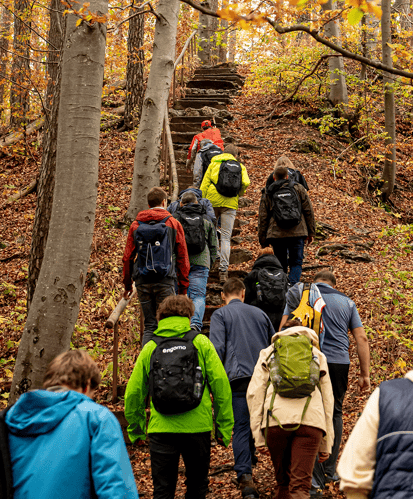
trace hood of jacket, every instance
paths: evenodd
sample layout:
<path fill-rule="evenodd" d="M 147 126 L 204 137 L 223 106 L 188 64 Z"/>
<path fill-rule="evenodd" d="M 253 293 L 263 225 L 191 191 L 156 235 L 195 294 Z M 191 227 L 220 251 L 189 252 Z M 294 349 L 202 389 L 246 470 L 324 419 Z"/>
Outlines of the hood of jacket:
<path fill-rule="evenodd" d="M 227 153 L 223 153 L 213 157 L 211 160 L 211 164 L 214 163 L 219 163 L 219 164 L 225 161 L 232 160 L 233 160 L 237 161 L 235 157 L 232 155 Z"/>
<path fill-rule="evenodd" d="M 153 209 L 154 208 L 146 210 L 139 212 L 136 218 L 136 221 L 144 222 L 148 222 L 153 220 L 158 221 L 160 221 L 167 217 L 171 216 L 171 214 L 165 209 L 161 208 Z"/>
<path fill-rule="evenodd" d="M 289 179 L 279 179 L 281 180 L 274 181 L 270 184 L 266 191 L 269 196 L 272 196 L 273 192 L 279 189 L 284 183 L 288 183 L 289 181 Z"/>
<path fill-rule="evenodd" d="M 280 270 L 284 270 L 283 269 L 278 259 L 275 255 L 263 255 L 259 257 L 258 257 L 253 266 L 253 270 L 256 270 L 264 268 L 275 268 Z"/>
<path fill-rule="evenodd" d="M 204 151 L 208 150 L 211 146 L 215 145 L 212 140 L 207 139 L 203 139 L 203 141 L 208 141 L 208 143 L 206 143 L 201 149 L 200 147 L 200 151 L 204 152 Z"/>
<path fill-rule="evenodd" d="M 198 201 L 202 199 L 202 192 L 200 189 L 194 188 L 188 188 L 179 192 L 179 199 L 181 199 L 184 193 L 185 194 L 187 192 L 193 192 L 197 197 Z"/>
<path fill-rule="evenodd" d="M 178 209 L 177 212 L 183 213 L 204 215 L 206 212 L 205 208 L 203 205 L 194 203 L 190 203 Z"/>
<path fill-rule="evenodd" d="M 34 390 L 23 394 L 12 408 L 7 412 L 6 421 L 10 432 L 16 435 L 23 436 L 34 436 L 46 433 L 52 430 L 80 403 L 86 400 L 91 400 L 87 396 L 73 390 L 58 392 L 43 390 Z"/>
<path fill-rule="evenodd" d="M 272 338 L 271 343 L 273 343 L 279 337 L 284 336 L 293 335 L 298 333 L 307 337 L 312 341 L 313 345 L 318 345 L 318 337 L 316 332 L 309 328 L 302 326 L 295 326 L 276 333 Z"/>
<path fill-rule="evenodd" d="M 154 332 L 154 334 L 161 337 L 173 337 L 177 336 L 182 337 L 187 332 L 191 330 L 190 322 L 189 318 L 185 317 L 177 316 L 173 316 L 160 320 L 158 324 L 158 328 Z"/>

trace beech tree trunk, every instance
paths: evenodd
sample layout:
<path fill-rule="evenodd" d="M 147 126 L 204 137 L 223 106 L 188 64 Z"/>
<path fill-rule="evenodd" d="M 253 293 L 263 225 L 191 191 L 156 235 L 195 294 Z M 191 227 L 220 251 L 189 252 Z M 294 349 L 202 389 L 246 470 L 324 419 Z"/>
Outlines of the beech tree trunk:
<path fill-rule="evenodd" d="M 211 64 L 216 65 L 219 59 L 219 48 L 217 44 L 218 37 L 217 35 L 217 31 L 219 27 L 219 23 L 218 18 L 214 17 L 210 17 L 210 30 Z M 218 7 L 218 0 L 208 0 L 212 11 L 217 11 Z"/>
<path fill-rule="evenodd" d="M 165 113 L 174 67 L 178 18 L 180 4 L 180 0 L 160 0 L 157 9 L 158 18 L 155 27 L 155 33 L 153 47 L 153 57 L 145 95 L 143 105 L 135 152 L 133 181 L 130 204 L 125 217 L 128 221 L 134 220 L 138 212 L 147 208 L 147 193 L 153 186 L 159 186 L 159 167 L 161 138 Z"/>
<path fill-rule="evenodd" d="M 400 20 L 400 26 L 402 30 L 407 30 L 411 29 L 412 23 L 409 18 L 410 10 L 410 0 L 395 0 L 395 1 L 392 7 L 392 11 L 396 13 Z"/>
<path fill-rule="evenodd" d="M 129 25 L 128 42 L 127 46 L 128 50 L 128 58 L 126 74 L 126 90 L 125 111 L 124 120 L 126 128 L 133 129 L 141 114 L 144 94 L 144 52 L 142 48 L 144 41 L 144 28 L 145 22 L 144 15 L 138 15 L 129 20 Z M 144 9 L 131 7 L 129 17 Z"/>
<path fill-rule="evenodd" d="M 49 230 L 49 225 L 52 209 L 56 164 L 56 149 L 58 126 L 58 115 L 60 95 L 62 53 L 51 51 L 48 55 L 48 82 L 45 99 L 45 106 L 49 109 L 48 118 L 45 122 L 42 144 L 43 148 L 42 161 L 39 171 L 39 176 L 37 190 L 37 203 L 32 235 L 31 248 L 28 269 L 27 292 L 27 309 L 29 310 L 31 302 L 33 298 L 45 251 Z M 66 17 L 61 16 L 65 6 L 58 0 L 51 0 L 49 40 L 57 49 L 62 49 L 65 33 Z"/>
<path fill-rule="evenodd" d="M 219 53 L 219 62 L 222 63 L 226 63 L 227 61 L 228 43 L 228 21 L 225 20 L 221 20 L 220 25 L 222 32 L 221 30 L 219 38 L 220 40 L 220 44 L 218 49 Z"/>
<path fill-rule="evenodd" d="M 29 91 L 30 85 L 30 51 L 29 47 L 31 31 L 22 21 L 23 20 L 26 24 L 30 25 L 30 2 L 27 0 L 15 0 L 14 5 L 14 11 L 17 15 L 14 19 L 13 58 L 11 77 L 12 81 L 10 93 L 10 126 L 15 128 L 24 127 L 27 123 L 27 117 L 30 107 L 30 95 Z"/>
<path fill-rule="evenodd" d="M 1 10 L 0 33 L 0 116 L 3 116 L 6 105 L 4 101 L 4 97 L 6 85 L 6 81 L 5 77 L 7 74 L 7 68 L 9 56 L 8 52 L 9 48 L 9 39 L 11 27 L 11 14 L 6 6 L 2 6 Z"/>
<path fill-rule="evenodd" d="M 207 15 L 200 12 L 199 15 L 198 33 L 199 47 L 198 52 L 198 56 L 200 60 L 201 65 L 207 65 L 211 64 L 211 42 L 210 44 L 211 28 L 210 26 L 211 22 L 211 17 Z M 202 1 L 202 6 L 206 8 L 211 9 L 211 3 L 207 0 Z"/>
<path fill-rule="evenodd" d="M 393 81 L 389 73 L 385 72 L 383 74 L 384 92 L 385 130 L 387 134 L 386 141 L 387 150 L 385 156 L 385 160 L 382 177 L 384 183 L 382 189 L 382 196 L 384 200 L 388 200 L 394 190 L 396 171 L 396 149 L 395 145 L 396 137 L 395 110 L 395 103 L 394 96 Z M 393 67 L 392 54 L 392 49 L 388 46 L 392 43 L 391 32 L 391 0 L 382 0 L 382 16 L 381 20 L 382 40 L 382 53 L 383 63 L 389 67 Z"/>
<path fill-rule="evenodd" d="M 77 16 L 68 14 L 64 48 L 58 126 L 55 193 L 49 232 L 44 258 L 35 292 L 19 347 L 10 396 L 11 404 L 21 393 L 41 386 L 47 365 L 58 354 L 69 349 L 72 334 L 78 313 L 89 261 L 94 225 L 98 179 L 99 141 L 100 119 L 106 36 L 106 26 L 96 23 L 91 26 L 83 22 L 76 28 Z M 107 14 L 108 0 L 91 0 L 90 11 Z"/>
<path fill-rule="evenodd" d="M 235 60 L 236 46 L 236 36 L 237 32 L 234 28 L 229 34 L 228 51 L 228 61 L 230 62 L 234 62 Z"/>
<path fill-rule="evenodd" d="M 329 99 L 335 107 L 339 104 L 348 104 L 348 96 L 346 83 L 344 75 L 344 62 L 343 57 L 339 56 L 340 57 L 332 57 L 328 58 L 330 78 L 330 88 Z M 341 46 L 341 35 L 337 21 L 332 21 L 325 25 L 325 35 L 327 39 L 332 39 L 337 44 Z M 322 10 L 332 10 L 335 8 L 333 0 L 328 0 L 326 3 L 322 4 Z"/>

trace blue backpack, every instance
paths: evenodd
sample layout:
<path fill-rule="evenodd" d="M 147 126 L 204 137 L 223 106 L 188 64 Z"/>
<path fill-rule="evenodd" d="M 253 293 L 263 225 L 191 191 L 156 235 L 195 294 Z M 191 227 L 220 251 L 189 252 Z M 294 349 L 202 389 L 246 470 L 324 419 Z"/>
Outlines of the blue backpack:
<path fill-rule="evenodd" d="M 134 265 L 132 277 L 135 281 L 139 278 L 146 282 L 159 282 L 166 277 L 175 277 L 175 265 L 173 252 L 175 244 L 175 231 L 172 227 L 168 227 L 165 222 L 170 218 L 170 215 L 160 221 L 156 221 L 144 222 L 138 221 L 139 225 L 133 234 L 134 242 L 137 255 Z"/>

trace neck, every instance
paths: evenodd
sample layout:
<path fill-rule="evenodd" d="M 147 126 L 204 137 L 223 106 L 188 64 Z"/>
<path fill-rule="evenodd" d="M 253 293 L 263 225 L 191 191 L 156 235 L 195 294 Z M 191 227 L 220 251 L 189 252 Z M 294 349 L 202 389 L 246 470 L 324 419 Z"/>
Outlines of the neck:
<path fill-rule="evenodd" d="M 243 301 L 242 296 L 240 295 L 231 295 L 227 297 L 225 297 L 225 301 L 227 305 L 228 304 L 233 300 L 237 299 L 238 300 Z"/>

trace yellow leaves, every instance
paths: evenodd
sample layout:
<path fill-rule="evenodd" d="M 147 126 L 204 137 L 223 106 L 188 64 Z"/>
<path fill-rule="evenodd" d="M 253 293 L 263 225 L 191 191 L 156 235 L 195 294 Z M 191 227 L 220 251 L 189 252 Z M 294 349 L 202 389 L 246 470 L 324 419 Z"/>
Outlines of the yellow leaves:
<path fill-rule="evenodd" d="M 360 8 L 356 7 L 349 11 L 347 15 L 347 19 L 350 25 L 355 25 L 359 23 L 363 17 L 364 16 L 364 12 Z"/>
<path fill-rule="evenodd" d="M 405 361 L 401 358 L 397 360 L 394 365 L 395 367 L 400 369 L 400 371 L 404 374 L 406 371 L 406 367 L 407 365 Z"/>
<path fill-rule="evenodd" d="M 263 25 L 266 21 L 265 14 L 252 14 L 242 15 L 238 8 L 236 4 L 229 8 L 229 7 L 222 9 L 217 10 L 217 13 L 220 17 L 222 19 L 237 23 L 240 28 L 244 29 L 250 29 L 251 25 Z"/>
<path fill-rule="evenodd" d="M 76 27 L 77 27 L 82 23 L 83 19 L 78 19 L 76 23 Z"/>

